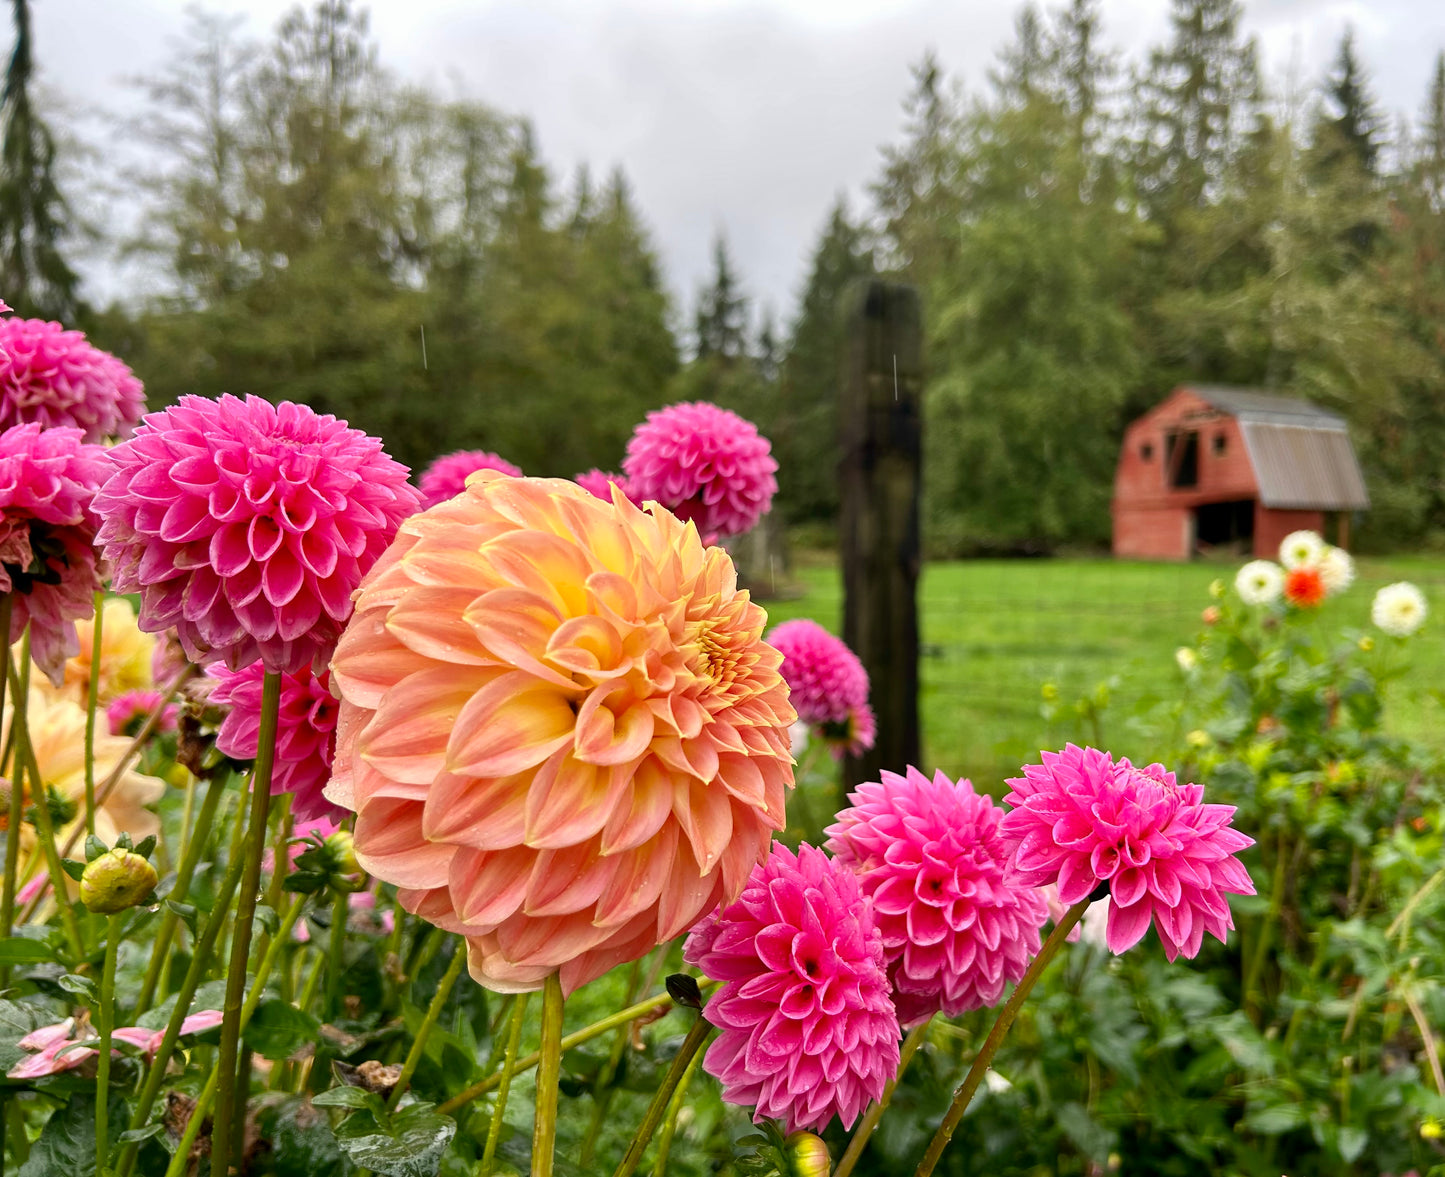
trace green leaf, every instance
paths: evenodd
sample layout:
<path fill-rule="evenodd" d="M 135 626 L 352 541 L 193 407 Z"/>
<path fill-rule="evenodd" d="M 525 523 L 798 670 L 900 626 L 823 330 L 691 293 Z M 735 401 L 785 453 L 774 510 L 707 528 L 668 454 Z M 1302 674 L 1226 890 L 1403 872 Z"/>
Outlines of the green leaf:
<path fill-rule="evenodd" d="M 53 1012 L 40 1006 L 21 1001 L 0 1000 L 0 1075 L 9 1070 L 31 1053 L 18 1047 L 17 1042 L 37 1028 L 55 1023 L 57 1017 Z"/>
<path fill-rule="evenodd" d="M 198 936 L 197 919 L 197 911 L 196 906 L 167 899 L 165 903 L 166 907 L 185 923 L 192 936 Z"/>
<path fill-rule="evenodd" d="M 1065 1134 L 1078 1149 L 1098 1165 L 1106 1164 L 1110 1153 L 1117 1144 L 1117 1134 L 1098 1123 L 1080 1103 L 1070 1101 L 1059 1106 L 1056 1113 L 1057 1122 Z"/>
<path fill-rule="evenodd" d="M 1361 1128 L 1349 1126 L 1340 1127 L 1338 1135 L 1338 1150 L 1342 1159 L 1348 1164 L 1352 1164 L 1361 1156 L 1369 1141 L 1369 1133 Z"/>
<path fill-rule="evenodd" d="M 85 843 L 85 850 L 87 863 L 95 860 L 107 852 L 108 848 L 99 838 L 92 834 L 87 836 Z"/>
<path fill-rule="evenodd" d="M 123 1144 L 137 1143 L 159 1135 L 165 1130 L 165 1125 L 161 1122 L 157 1121 L 141 1128 L 127 1130 L 120 1135 L 119 1142 Z"/>
<path fill-rule="evenodd" d="M 19 1177 L 56 1177 L 61 1174 L 88 1174 L 94 1172 L 96 1157 L 95 1117 L 95 1098 L 89 1094 L 75 1094 L 66 1105 L 51 1115 L 32 1149 L 28 1161 L 19 1169 Z M 128 1118 L 125 1103 L 118 1093 L 112 1093 L 109 1101 L 108 1134 L 113 1145 Z"/>
<path fill-rule="evenodd" d="M 456 1121 L 434 1112 L 432 1104 L 418 1103 L 407 1107 L 392 1117 L 388 1126 L 382 1129 L 371 1115 L 363 1112 L 349 1117 L 335 1133 L 343 1152 L 355 1165 L 369 1169 L 380 1177 L 435 1177 L 443 1153 L 456 1131 Z"/>
<path fill-rule="evenodd" d="M 1246 1116 L 1244 1122 L 1250 1129 L 1264 1135 L 1279 1135 L 1303 1126 L 1308 1120 L 1307 1110 L 1302 1105 L 1281 1103 L 1252 1109 Z"/>
<path fill-rule="evenodd" d="M 272 1061 L 287 1059 L 302 1047 L 316 1041 L 321 1025 L 315 1017 L 280 999 L 267 999 L 260 1003 L 244 1031 L 244 1042 L 255 1052 Z"/>
<path fill-rule="evenodd" d="M 81 881 L 87 864 L 78 860 L 64 859 L 61 863 L 61 868 L 68 877 L 77 882 Z"/>
<path fill-rule="evenodd" d="M 67 974 L 60 977 L 57 983 L 61 989 L 69 993 L 82 997 L 91 1004 L 99 1004 L 99 994 L 95 983 L 92 979 L 76 974 Z"/>
<path fill-rule="evenodd" d="M 279 929 L 280 919 L 275 909 L 266 904 L 258 904 L 255 910 L 254 920 L 264 931 L 268 936 L 274 936 Z"/>
<path fill-rule="evenodd" d="M 0 966 L 24 965 L 58 961 L 59 957 L 55 950 L 48 944 L 38 940 L 15 938 L 0 939 Z"/>
<path fill-rule="evenodd" d="M 153 834 L 148 836 L 135 846 L 134 853 L 144 858 L 149 859 L 157 843 L 157 837 Z"/>
<path fill-rule="evenodd" d="M 319 1107 L 340 1107 L 352 1109 L 371 1109 L 379 1113 L 384 1110 L 384 1102 L 377 1093 L 367 1091 L 361 1088 L 347 1085 L 341 1085 L 322 1092 L 312 1097 L 312 1105 Z"/>

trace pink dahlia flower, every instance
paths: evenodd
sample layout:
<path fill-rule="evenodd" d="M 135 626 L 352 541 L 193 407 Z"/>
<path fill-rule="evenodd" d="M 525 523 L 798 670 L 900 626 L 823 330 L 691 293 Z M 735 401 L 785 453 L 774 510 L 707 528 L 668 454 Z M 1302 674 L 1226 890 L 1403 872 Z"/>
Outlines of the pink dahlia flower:
<path fill-rule="evenodd" d="M 103 521 L 98 538 L 114 568 L 113 587 L 120 593 L 141 593 L 140 628 L 155 633 L 173 625 L 190 660 L 204 664 L 222 660 L 234 670 L 259 659 L 273 673 L 324 667 L 351 611 L 351 593 L 418 503 L 404 467 L 384 454 L 380 441 L 303 405 L 226 395 L 215 401 L 187 395 L 176 406 L 148 415 L 133 437 L 108 452 L 114 468 L 95 500 Z"/>
<path fill-rule="evenodd" d="M 373 876 L 395 885 L 404 908 L 468 939 L 472 976 L 497 991 L 534 990 L 555 973 L 567 992 L 679 935 L 719 904 L 735 899 L 785 820 L 784 799 L 793 779 L 787 728 L 796 718 L 778 669 L 781 657 L 761 640 L 766 616 L 738 587 L 730 558 L 654 503 L 646 513 L 621 497 L 605 503 L 568 480 L 507 477 L 484 471 L 459 496 L 410 518 L 365 582 L 330 669 L 341 698 L 336 765 L 326 796 L 356 812 L 356 860 Z"/>
<path fill-rule="evenodd" d="M 716 536 L 733 536 L 749 531 L 769 509 L 776 490 L 777 461 L 770 454 L 770 445 L 751 422 L 707 402 L 681 403 L 649 414 L 630 439 L 623 465 L 629 494 L 640 503 L 654 499 L 685 521 L 693 522 L 706 543 Z"/>
<path fill-rule="evenodd" d="M 98 442 L 107 437 L 128 435 L 145 409 L 142 384 L 121 360 L 91 345 L 80 331 L 66 330 L 59 324 L 36 319 L 6 319 L 0 322 L 0 429 L 32 421 L 48 429 L 63 425 L 79 429 L 87 442 Z"/>
<path fill-rule="evenodd" d="M 610 503 L 612 495 L 612 487 L 616 486 L 625 496 L 631 497 L 628 493 L 627 481 L 622 475 L 594 468 L 588 471 L 576 475 L 573 481 L 598 498 Z"/>
<path fill-rule="evenodd" d="M 148 689 L 134 689 L 121 694 L 111 701 L 105 710 L 111 734 L 117 736 L 134 736 L 156 708 L 163 702 L 164 696 L 162 692 Z M 172 733 L 178 729 L 179 707 L 173 703 L 165 707 L 155 730 L 160 733 Z"/>
<path fill-rule="evenodd" d="M 522 476 L 521 469 L 492 452 L 480 450 L 455 452 L 436 458 L 420 476 L 419 486 L 423 509 L 458 496 L 464 489 L 467 477 L 478 470 L 489 469 L 514 477 Z"/>
<path fill-rule="evenodd" d="M 1000 826 L 1010 845 L 1018 881 L 1038 886 L 1057 881 L 1060 901 L 1072 906 L 1107 884 L 1110 902 L 1106 940 L 1111 952 L 1121 953 L 1141 940 L 1153 919 L 1169 959 L 1196 956 L 1206 930 L 1222 942 L 1233 925 L 1226 893 L 1254 895 L 1253 882 L 1236 855 L 1254 841 L 1229 826 L 1235 807 L 1202 803 L 1202 786 L 1177 784 L 1174 775 L 1157 763 L 1138 770 L 1125 758 L 1115 763 L 1106 753 L 1069 744 L 1062 753 L 1042 753 L 1043 764 L 1024 766 L 1024 777 L 1007 781 L 1014 790 L 1003 800 L 1014 807 Z"/>
<path fill-rule="evenodd" d="M 335 753 L 338 700 L 330 693 L 328 671 L 317 675 L 308 667 L 282 676 L 276 750 L 271 787 L 272 795 L 292 794 L 292 813 L 298 821 L 339 820 L 346 811 L 323 798 L 322 790 L 330 778 Z M 257 757 L 264 670 L 255 662 L 237 672 L 215 667 L 211 672 L 219 682 L 208 698 L 212 704 L 230 708 L 217 733 L 216 747 L 228 756 L 245 761 Z"/>
<path fill-rule="evenodd" d="M 876 718 L 871 707 L 867 702 L 852 707 L 844 724 L 835 731 L 835 725 L 825 725 L 821 728 L 824 739 L 829 743 L 835 759 L 841 759 L 844 754 L 855 757 L 859 757 L 874 746 L 876 738 Z"/>
<path fill-rule="evenodd" d="M 859 659 L 847 645 L 814 621 L 802 618 L 780 623 L 768 635 L 767 641 L 783 655 L 782 673 L 790 688 L 790 699 L 802 720 L 814 725 L 846 725 L 854 709 L 867 704 L 869 690 L 868 676 Z"/>
<path fill-rule="evenodd" d="M 835 1114 L 847 1129 L 896 1073 L 899 1063 L 899 1021 L 889 994 L 883 939 L 856 877 L 847 867 L 805 843 L 795 853 L 775 842 L 768 858 L 754 869 L 738 901 L 708 917 L 686 940 L 684 959 L 723 984 L 706 1005 L 705 1016 L 722 1031 L 705 1056 L 704 1068 L 722 1082 L 726 1101 L 755 1108 L 755 1122 L 769 1116 L 782 1120 L 786 1131 L 823 1129 Z"/>
<path fill-rule="evenodd" d="M 93 615 L 94 592 L 102 586 L 94 546 L 97 522 L 93 507 L 95 492 L 108 471 L 103 448 L 83 442 L 80 430 L 68 427 L 45 429 L 33 423 L 14 426 L 0 434 L 0 592 L 14 594 L 9 643 L 16 642 L 30 624 L 33 659 L 57 688 L 63 681 L 66 661 L 80 651 L 74 621 Z"/>
<path fill-rule="evenodd" d="M 1041 944 L 1040 929 L 1050 916 L 1043 892 L 1008 879 L 1009 848 L 998 828 L 1005 811 L 987 796 L 977 794 L 968 780 L 951 781 L 939 770 L 931 780 L 911 766 L 905 776 L 883 771 L 880 782 L 865 782 L 849 795 L 850 804 L 827 830 L 827 849 L 859 875 L 864 895 L 870 897 L 882 936 L 899 1019 L 906 1029 L 942 1011 L 947 1016 L 998 1004 L 1006 984 L 1019 981 Z"/>

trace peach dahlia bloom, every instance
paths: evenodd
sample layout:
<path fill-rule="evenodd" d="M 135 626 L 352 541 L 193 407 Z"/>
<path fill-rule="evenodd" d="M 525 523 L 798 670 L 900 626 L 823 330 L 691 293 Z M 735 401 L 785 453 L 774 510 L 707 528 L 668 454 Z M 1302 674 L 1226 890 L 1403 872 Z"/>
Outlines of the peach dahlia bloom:
<path fill-rule="evenodd" d="M 761 640 L 766 615 L 738 588 L 731 560 L 721 548 L 704 548 L 695 529 L 656 505 L 643 512 L 618 492 L 606 503 L 569 481 L 508 477 L 484 471 L 462 494 L 409 519 L 364 582 L 330 669 L 341 703 L 335 773 L 325 795 L 356 812 L 355 852 L 366 871 L 398 886 L 404 907 L 468 938 L 472 976 L 497 991 L 529 991 L 557 972 L 566 992 L 678 935 L 721 903 L 735 900 L 784 821 L 784 796 L 793 779 L 788 730 L 795 718 L 780 671 L 781 655 Z"/>

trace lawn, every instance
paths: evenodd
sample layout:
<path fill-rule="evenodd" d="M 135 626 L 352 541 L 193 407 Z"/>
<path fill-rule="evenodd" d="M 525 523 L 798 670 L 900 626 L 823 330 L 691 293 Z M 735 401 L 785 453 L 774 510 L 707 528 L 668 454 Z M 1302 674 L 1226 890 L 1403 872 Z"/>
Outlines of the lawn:
<path fill-rule="evenodd" d="M 990 791 L 1028 757 L 1079 734 L 1076 723 L 1050 725 L 1043 716 L 1043 684 L 1053 684 L 1062 700 L 1073 701 L 1108 681 L 1109 705 L 1101 717 L 1102 734 L 1114 753 L 1148 758 L 1150 749 L 1130 747 L 1123 721 L 1138 704 L 1174 690 L 1180 682 L 1173 651 L 1196 640 L 1212 579 L 1232 580 L 1236 565 L 1122 562 L 1105 559 L 936 562 L 927 566 L 920 589 L 923 653 L 921 701 L 926 767 L 971 776 Z M 1432 617 L 1411 644 L 1413 668 L 1391 697 L 1389 725 L 1400 733 L 1445 744 L 1441 706 L 1431 693 L 1445 667 L 1445 559 L 1419 557 L 1360 560 L 1356 584 L 1321 610 L 1322 625 L 1367 627 L 1372 594 L 1383 584 L 1407 578 L 1420 586 L 1431 603 Z M 830 557 L 814 556 L 800 560 L 793 576 L 803 595 L 764 602 L 772 622 L 810 616 L 836 632 L 841 626 L 842 602 L 839 568 Z"/>

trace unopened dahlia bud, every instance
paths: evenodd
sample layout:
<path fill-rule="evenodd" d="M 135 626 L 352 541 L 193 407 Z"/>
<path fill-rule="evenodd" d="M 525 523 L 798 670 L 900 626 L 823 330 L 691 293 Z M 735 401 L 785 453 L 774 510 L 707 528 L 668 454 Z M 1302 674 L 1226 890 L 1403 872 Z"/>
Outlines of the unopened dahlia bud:
<path fill-rule="evenodd" d="M 356 858 L 352 833 L 344 830 L 339 830 L 325 838 L 325 844 L 335 857 L 338 871 L 343 874 L 358 874 L 363 872 Z"/>
<path fill-rule="evenodd" d="M 111 915 L 139 905 L 151 894 L 158 882 L 157 871 L 143 856 L 118 846 L 98 856 L 85 867 L 80 884 L 80 899 L 90 912 Z"/>
<path fill-rule="evenodd" d="M 1205 608 L 1202 612 L 1201 617 L 1204 624 L 1211 626 L 1218 624 L 1222 617 L 1222 613 L 1219 607 L 1211 605 Z"/>
<path fill-rule="evenodd" d="M 817 1134 L 799 1131 L 792 1134 L 785 1141 L 786 1154 L 792 1177 L 828 1177 L 831 1171 L 831 1158 L 825 1142 Z"/>

